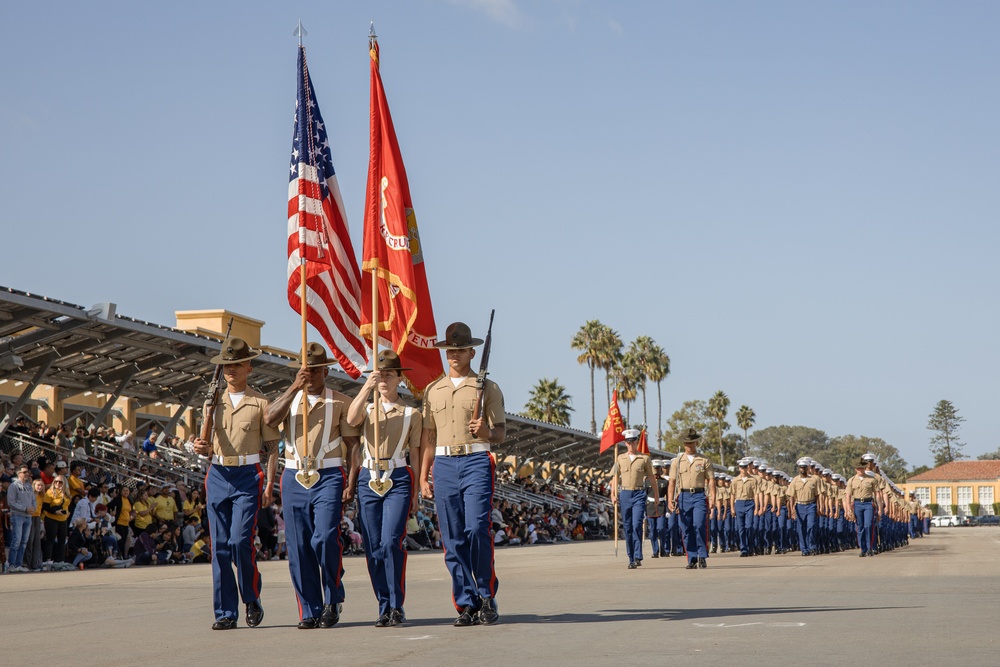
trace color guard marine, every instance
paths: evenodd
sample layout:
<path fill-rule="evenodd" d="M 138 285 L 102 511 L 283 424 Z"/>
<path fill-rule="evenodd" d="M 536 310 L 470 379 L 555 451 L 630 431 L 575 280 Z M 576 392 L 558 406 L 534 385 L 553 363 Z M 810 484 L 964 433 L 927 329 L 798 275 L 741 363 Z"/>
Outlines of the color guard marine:
<path fill-rule="evenodd" d="M 352 485 L 356 484 L 360 520 L 369 574 L 378 604 L 376 627 L 389 627 L 403 624 L 406 620 L 403 605 L 405 597 L 406 553 L 403 548 L 409 514 L 417 508 L 414 479 L 420 476 L 411 466 L 420 466 L 419 446 L 422 429 L 422 416 L 419 411 L 400 402 L 398 388 L 404 369 L 398 356 L 393 350 L 383 350 L 378 356 L 378 371 L 373 371 L 350 406 L 348 421 L 354 427 L 363 425 L 362 440 L 352 455 Z M 374 389 L 378 389 L 379 405 L 369 401 Z M 377 442 L 375 434 L 376 420 L 379 428 Z"/>
<path fill-rule="evenodd" d="M 284 424 L 286 444 L 284 469 L 281 480 L 282 504 L 289 569 L 300 615 L 298 629 L 330 628 L 338 623 L 345 595 L 341 538 L 341 526 L 344 505 L 354 498 L 354 489 L 348 482 L 351 449 L 358 443 L 358 430 L 348 423 L 347 415 L 350 398 L 325 386 L 329 367 L 332 363 L 322 345 L 310 342 L 306 348 L 306 367 L 295 361 L 290 367 L 298 369 L 294 382 L 267 410 L 266 422 L 273 426 Z M 303 395 L 305 391 L 307 406 L 307 419 L 303 418 Z"/>
<path fill-rule="evenodd" d="M 444 339 L 434 345 L 445 350 L 447 375 L 433 382 L 426 388 L 423 401 L 420 476 L 419 483 L 423 497 L 435 499 L 446 562 L 452 581 L 452 598 L 459 615 L 453 624 L 457 627 L 494 624 L 500 619 L 495 596 L 498 589 L 490 515 L 492 509 L 495 477 L 495 458 L 490 449 L 505 440 L 505 417 L 503 396 L 498 384 L 483 377 L 483 385 L 477 389 L 477 375 L 470 369 L 476 350 L 485 341 L 474 337 L 467 324 L 456 322 L 447 327 Z M 429 473 L 433 474 L 433 490 L 428 477 Z"/>
<path fill-rule="evenodd" d="M 273 482 L 276 472 L 279 435 L 277 429 L 265 423 L 266 398 L 247 384 L 252 360 L 260 355 L 261 351 L 254 351 L 240 338 L 230 337 L 223 342 L 221 352 L 210 360 L 221 367 L 226 386 L 214 407 L 209 402 L 205 407 L 206 419 L 213 419 L 210 440 L 200 437 L 194 440 L 194 449 L 197 454 L 211 457 L 211 465 L 205 479 L 206 501 L 213 551 L 212 565 L 215 620 L 213 630 L 236 629 L 238 600 L 240 596 L 247 607 L 245 616 L 248 626 L 256 628 L 262 621 L 264 612 L 260 601 L 261 579 L 257 566 L 254 541 L 258 510 L 270 504 L 273 494 Z M 261 453 L 267 457 L 266 475 L 261 466 Z"/>

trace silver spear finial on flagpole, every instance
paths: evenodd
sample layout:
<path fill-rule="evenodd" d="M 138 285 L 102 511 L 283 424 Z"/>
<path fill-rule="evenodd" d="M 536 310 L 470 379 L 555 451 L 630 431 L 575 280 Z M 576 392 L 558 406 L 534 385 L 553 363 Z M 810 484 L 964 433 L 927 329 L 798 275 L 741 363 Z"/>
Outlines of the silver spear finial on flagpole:
<path fill-rule="evenodd" d="M 303 37 L 308 35 L 307 31 L 304 28 L 300 19 L 295 30 L 291 33 L 298 38 L 299 46 L 302 46 Z"/>

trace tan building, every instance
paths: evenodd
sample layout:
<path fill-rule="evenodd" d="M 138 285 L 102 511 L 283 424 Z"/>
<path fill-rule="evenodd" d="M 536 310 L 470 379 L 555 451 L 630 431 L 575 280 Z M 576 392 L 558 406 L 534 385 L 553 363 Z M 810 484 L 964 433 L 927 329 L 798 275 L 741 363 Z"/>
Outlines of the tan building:
<path fill-rule="evenodd" d="M 978 516 L 1000 514 L 997 510 L 1000 499 L 1000 461 L 954 461 L 909 478 L 905 484 L 900 485 L 907 493 L 913 492 L 922 505 L 937 505 L 935 514 L 942 515 L 956 514 L 960 516 L 976 515 Z"/>

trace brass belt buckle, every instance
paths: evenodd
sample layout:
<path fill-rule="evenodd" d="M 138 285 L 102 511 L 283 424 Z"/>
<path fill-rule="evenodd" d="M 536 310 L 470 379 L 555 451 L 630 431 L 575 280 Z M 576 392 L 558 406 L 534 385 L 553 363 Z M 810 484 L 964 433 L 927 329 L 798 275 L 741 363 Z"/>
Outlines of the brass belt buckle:
<path fill-rule="evenodd" d="M 452 445 L 450 448 L 450 456 L 457 456 L 461 455 L 465 453 L 464 451 L 465 445 Z"/>
<path fill-rule="evenodd" d="M 237 466 L 239 463 L 239 456 L 223 456 L 223 465 L 228 467 L 233 466 Z"/>

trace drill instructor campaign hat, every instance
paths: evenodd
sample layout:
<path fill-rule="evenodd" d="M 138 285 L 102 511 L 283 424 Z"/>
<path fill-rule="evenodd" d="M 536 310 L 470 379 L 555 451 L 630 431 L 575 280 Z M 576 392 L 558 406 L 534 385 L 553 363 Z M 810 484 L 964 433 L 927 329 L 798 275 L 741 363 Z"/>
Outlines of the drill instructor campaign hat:
<path fill-rule="evenodd" d="M 683 437 L 683 442 L 686 443 L 697 442 L 701 439 L 701 435 L 693 428 L 689 428 L 686 432 Z"/>
<path fill-rule="evenodd" d="M 243 339 L 235 337 L 228 338 L 222 343 L 221 353 L 211 358 L 210 362 L 217 365 L 226 365 L 239 363 L 253 359 L 261 355 L 262 351 L 253 351 Z"/>
<path fill-rule="evenodd" d="M 336 364 L 336 360 L 329 360 L 325 348 L 322 344 L 311 342 L 306 345 L 306 368 L 316 368 L 328 366 Z M 289 363 L 289 368 L 297 369 L 301 367 L 301 360 L 297 360 Z"/>
<path fill-rule="evenodd" d="M 378 359 L 378 369 L 381 371 L 395 371 L 399 372 L 403 371 L 414 370 L 412 368 L 402 367 L 402 363 L 397 353 L 392 350 L 387 349 L 379 352 Z M 363 371 L 369 373 L 372 371 Z"/>
<path fill-rule="evenodd" d="M 462 349 L 474 347 L 484 343 L 482 339 L 472 337 L 472 333 L 470 327 L 464 323 L 460 322 L 451 323 L 447 328 L 444 340 L 436 342 L 434 347 L 448 349 Z"/>

